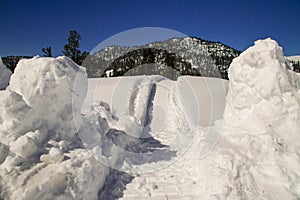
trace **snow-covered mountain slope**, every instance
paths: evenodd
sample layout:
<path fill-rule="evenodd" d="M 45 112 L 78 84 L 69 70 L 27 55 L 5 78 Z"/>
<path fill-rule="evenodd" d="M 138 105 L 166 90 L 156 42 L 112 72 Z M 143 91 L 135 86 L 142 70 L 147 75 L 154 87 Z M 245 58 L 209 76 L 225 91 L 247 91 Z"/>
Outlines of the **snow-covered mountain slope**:
<path fill-rule="evenodd" d="M 155 63 L 166 66 L 153 71 L 152 74 L 157 74 L 162 75 L 167 74 L 168 68 L 176 69 L 179 74 L 184 75 L 196 75 L 198 76 L 223 78 L 227 79 L 227 70 L 233 58 L 237 57 L 240 53 L 239 51 L 218 42 L 212 42 L 193 37 L 186 37 L 184 38 L 175 38 L 160 42 L 155 42 L 141 46 L 129 47 L 112 46 L 102 49 L 86 59 L 83 64 L 87 69 L 88 76 L 93 78 L 106 76 L 110 77 L 123 75 L 129 71 L 134 72 L 135 75 L 140 75 L 148 73 L 148 69 L 141 69 L 135 67 L 145 64 Z"/>
<path fill-rule="evenodd" d="M 300 56 L 289 56 L 286 58 L 292 61 L 299 62 L 300 60 Z"/>
<path fill-rule="evenodd" d="M 50 58 L 36 58 L 20 61 L 12 77 L 8 88 L 0 93 L 0 199 L 106 199 L 281 199 L 298 199 L 300 195 L 300 154 L 299 150 L 300 116 L 300 77 L 289 70 L 281 48 L 271 39 L 258 41 L 232 62 L 229 72 L 230 81 L 212 78 L 183 76 L 174 81 L 158 76 L 119 77 L 87 80 L 85 70 L 66 57 Z"/>
<path fill-rule="evenodd" d="M 288 60 L 288 64 L 289 63 L 291 69 L 296 72 L 299 73 L 300 73 L 300 56 L 290 56 L 285 58 L 289 59 Z"/>
<path fill-rule="evenodd" d="M 0 60 L 0 90 L 5 89 L 7 87 L 10 80 L 10 77 L 12 73 L 9 69 L 8 70 L 4 64 L 3 63 L 1 58 Z"/>

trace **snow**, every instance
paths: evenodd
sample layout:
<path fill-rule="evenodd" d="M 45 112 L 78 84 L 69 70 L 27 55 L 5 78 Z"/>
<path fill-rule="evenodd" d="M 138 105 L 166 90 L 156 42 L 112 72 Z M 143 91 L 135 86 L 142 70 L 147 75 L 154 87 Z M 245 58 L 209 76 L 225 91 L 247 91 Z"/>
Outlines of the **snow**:
<path fill-rule="evenodd" d="M 10 151 L 21 157 L 26 158 L 30 157 L 31 156 L 36 152 L 38 151 L 38 148 L 33 139 L 27 136 L 28 135 L 25 135 L 21 136 L 15 141 L 11 143 L 10 144 Z"/>
<path fill-rule="evenodd" d="M 300 77 L 289 69 L 281 48 L 274 40 L 269 39 L 259 40 L 232 62 L 229 72 L 230 81 L 213 78 L 183 76 L 174 81 L 158 76 L 144 76 L 91 79 L 87 80 L 85 69 L 77 65 L 67 57 L 49 58 L 36 57 L 20 61 L 6 90 L 0 92 L 0 199 L 132 199 L 298 199 L 300 195 L 300 154 L 299 150 L 300 110 Z"/>
<path fill-rule="evenodd" d="M 297 62 L 299 62 L 300 60 L 300 56 L 298 55 L 294 55 L 296 56 L 288 56 L 287 59 L 290 60 Z"/>
<path fill-rule="evenodd" d="M 147 95 L 152 91 L 149 91 L 149 85 L 155 84 L 155 94 L 153 106 L 158 106 L 165 107 L 170 102 L 166 100 L 167 95 L 174 93 L 179 103 L 183 105 L 186 113 L 185 115 L 190 118 L 193 127 L 202 126 L 208 126 L 217 119 L 221 119 L 224 111 L 227 88 L 228 84 L 226 80 L 207 77 L 195 77 L 189 76 L 179 77 L 178 81 L 173 81 L 160 76 L 149 77 L 145 76 L 127 77 L 116 77 L 100 79 L 89 79 L 88 81 L 89 89 L 82 109 L 82 113 L 87 114 L 90 112 L 90 106 L 100 101 L 107 102 L 114 113 L 120 117 L 124 115 L 126 117 L 129 112 L 133 112 L 138 116 L 134 116 L 137 120 L 142 121 L 143 111 L 138 110 L 146 107 L 145 102 L 139 101 L 138 98 L 147 98 L 147 96 L 143 97 L 138 97 L 138 95 Z M 134 99 L 137 99 L 134 101 L 144 105 L 134 105 L 134 107 L 137 111 L 129 110 L 132 106 L 130 100 Z M 200 112 L 203 116 L 198 115 Z"/>
<path fill-rule="evenodd" d="M 15 71 L 11 78 L 9 86 L 6 90 L 0 92 L 0 142 L 0 199 L 97 199 L 99 189 L 104 183 L 105 178 L 109 171 L 107 167 L 97 161 L 82 145 L 76 135 L 77 129 L 74 119 L 79 117 L 81 105 L 85 96 L 87 81 L 85 69 L 73 63 L 70 59 L 65 57 L 51 58 L 44 58 L 34 57 L 33 59 L 23 60 L 19 62 Z"/>
<path fill-rule="evenodd" d="M 6 88 L 7 87 L 10 80 L 10 77 L 12 73 L 7 67 L 6 69 L 6 67 L 3 63 L 1 58 L 0 61 L 0 90 L 2 90 Z"/>
<path fill-rule="evenodd" d="M 209 192 L 220 194 L 229 199 L 295 199 L 299 198 L 299 176 L 300 172 L 299 143 L 294 141 L 299 141 L 300 119 L 299 84 L 297 88 L 290 80 L 290 76 L 294 74 L 286 69 L 286 62 L 282 50 L 275 41 L 268 38 L 268 39 L 256 41 L 254 46 L 249 48 L 233 61 L 230 67 L 229 75 L 230 79 L 229 84 L 229 89 L 224 117 L 224 124 L 222 136 L 214 149 L 202 163 L 203 175 L 208 174 L 218 174 L 204 180 L 207 187 L 199 192 Z M 214 188 L 208 185 L 214 185 L 219 186 Z M 223 176 L 221 180 L 217 177 Z"/>
<path fill-rule="evenodd" d="M 81 87 L 75 87 L 74 85 L 78 79 L 86 75 L 82 68 L 76 65 L 69 59 L 65 57 L 51 58 L 43 58 L 35 57 L 32 59 L 22 59 L 18 64 L 18 66 L 11 78 L 9 90 L 17 93 L 22 96 L 27 105 L 32 109 L 36 116 L 40 117 L 41 115 L 47 121 L 48 125 L 55 127 L 60 134 L 61 137 L 66 138 L 72 138 L 74 134 L 74 128 L 72 116 L 74 114 L 72 111 L 72 102 L 74 94 L 78 96 L 75 100 L 76 101 L 81 98 L 84 98 L 85 93 L 81 94 L 76 90 L 86 88 L 82 90 L 85 91 L 87 86 L 87 79 L 81 81 Z M 60 125 L 63 121 L 64 127 Z M 80 101 L 76 104 L 83 104 Z M 65 126 L 68 122 L 69 126 Z M 60 130 L 56 127 L 60 127 Z M 49 127 L 50 130 L 53 127 Z M 45 110 L 45 105 L 47 106 Z"/>
<path fill-rule="evenodd" d="M 144 165 L 154 171 L 140 175 L 127 185 L 122 199 L 197 199 L 298 199 L 300 195 L 299 184 L 300 167 L 299 148 L 299 136 L 300 125 L 299 77 L 294 72 L 288 71 L 285 59 L 282 50 L 273 39 L 257 40 L 254 46 L 246 50 L 240 57 L 236 58 L 230 67 L 230 78 L 224 118 L 224 122 L 218 120 L 205 140 L 205 129 L 200 129 L 195 132 L 193 142 L 184 154 L 179 157 L 166 167 L 162 167 L 158 163 Z M 200 149 L 209 139 L 219 137 L 218 141 L 208 154 L 204 156 L 199 156 Z M 221 136 L 217 133 L 221 129 Z"/>
<path fill-rule="evenodd" d="M 94 105 L 98 102 L 110 102 L 108 109 L 113 111 L 113 115 L 118 117 L 110 116 L 102 110 L 107 110 L 100 107 L 97 107 L 101 117 L 107 119 L 101 125 L 107 133 L 110 127 L 122 131 L 136 137 L 146 137 L 148 133 L 163 144 L 168 145 L 182 153 L 188 148 L 193 138 L 193 132 L 200 127 L 207 127 L 214 126 L 215 121 L 221 119 L 225 108 L 225 101 L 228 81 L 219 79 L 202 77 L 189 77 L 191 76 L 180 77 L 177 81 L 173 81 L 160 76 L 140 76 L 138 77 L 119 77 L 104 79 L 89 79 L 89 88 L 86 99 L 83 105 L 82 111 L 85 115 L 89 115 L 90 111 L 90 105 Z M 80 137 L 85 139 L 85 136 Z"/>

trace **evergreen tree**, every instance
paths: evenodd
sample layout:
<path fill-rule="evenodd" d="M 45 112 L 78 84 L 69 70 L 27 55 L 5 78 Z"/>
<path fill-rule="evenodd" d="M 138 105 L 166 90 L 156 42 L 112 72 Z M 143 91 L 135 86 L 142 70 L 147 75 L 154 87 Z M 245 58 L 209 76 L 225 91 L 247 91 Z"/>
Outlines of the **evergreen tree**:
<path fill-rule="evenodd" d="M 52 57 L 52 51 L 51 47 L 45 47 L 47 48 L 42 48 L 42 52 L 45 54 L 42 56 L 47 57 Z"/>
<path fill-rule="evenodd" d="M 77 64 L 82 65 L 83 61 L 86 59 L 89 54 L 89 52 L 83 51 L 85 52 L 81 52 L 83 53 L 81 54 L 79 59 L 77 63 Z"/>
<path fill-rule="evenodd" d="M 81 65 L 83 61 L 86 57 L 88 54 L 88 52 L 83 52 L 82 54 L 79 48 L 80 46 L 79 42 L 81 39 L 80 33 L 79 35 L 76 30 L 71 30 L 68 39 L 68 44 L 67 44 L 64 46 L 64 50 L 62 51 L 64 55 L 70 58 L 76 63 L 80 65 Z"/>

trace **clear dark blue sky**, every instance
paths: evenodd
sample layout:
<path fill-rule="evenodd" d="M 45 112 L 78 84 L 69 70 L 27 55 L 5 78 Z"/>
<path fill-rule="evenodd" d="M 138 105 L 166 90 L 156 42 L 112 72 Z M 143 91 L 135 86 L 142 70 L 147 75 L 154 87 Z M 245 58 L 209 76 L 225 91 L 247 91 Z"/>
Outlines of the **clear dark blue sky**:
<path fill-rule="evenodd" d="M 70 30 L 75 29 L 82 35 L 81 49 L 89 51 L 102 41 L 120 32 L 139 27 L 161 27 L 175 30 L 190 36 L 195 36 L 210 40 L 219 41 L 243 51 L 254 42 L 253 41 L 260 38 L 271 37 L 277 40 L 284 49 L 286 55 L 300 54 L 300 0 L 264 0 L 252 1 L 248 0 L 222 1 L 210 0 L 206 1 L 152 0 L 127 0 L 119 1 L 109 0 L 105 1 L 87 0 L 71 0 L 67 1 L 61 0 L 0 0 L 0 56 L 15 55 L 41 55 L 41 48 L 51 46 L 55 55 L 60 55 Z"/>

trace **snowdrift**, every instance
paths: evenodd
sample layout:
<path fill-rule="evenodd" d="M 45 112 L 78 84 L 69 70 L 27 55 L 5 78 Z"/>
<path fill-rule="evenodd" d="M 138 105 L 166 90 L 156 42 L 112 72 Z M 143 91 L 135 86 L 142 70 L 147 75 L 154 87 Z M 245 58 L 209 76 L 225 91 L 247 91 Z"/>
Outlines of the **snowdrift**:
<path fill-rule="evenodd" d="M 147 116 L 151 115 L 151 124 L 149 125 L 152 131 L 162 132 L 163 126 L 171 123 L 181 123 L 184 117 L 191 129 L 196 129 L 200 126 L 205 127 L 213 126 L 215 121 L 223 118 L 223 114 L 225 107 L 225 101 L 228 85 L 228 81 L 221 79 L 202 77 L 195 77 L 189 76 L 179 77 L 177 81 L 172 81 L 161 76 L 145 76 L 131 77 L 119 77 L 99 79 L 88 79 L 89 87 L 86 100 L 83 105 L 82 112 L 87 115 L 90 113 L 90 107 L 100 101 L 107 102 L 114 113 L 119 119 L 115 128 L 132 134 L 133 130 L 127 130 L 122 120 L 126 120 L 130 115 L 135 120 L 140 128 L 144 128 Z M 180 115 L 177 119 L 175 115 Z"/>
<path fill-rule="evenodd" d="M 76 128 L 73 121 L 72 106 L 72 96 L 75 95 L 79 97 L 86 95 L 73 87 L 76 80 L 81 80 L 81 86 L 84 88 L 87 84 L 85 69 L 76 65 L 69 59 L 65 57 L 51 58 L 42 58 L 37 57 L 27 60 L 23 60 L 18 63 L 15 73 L 12 76 L 8 90 L 0 91 L 0 142 L 0 174 L 1 178 L 0 185 L 0 197 L 6 199 L 97 199 L 98 194 L 97 191 L 101 187 L 108 172 L 107 167 L 103 166 L 91 155 L 84 148 L 80 148 L 78 136 L 76 138 Z M 75 102 L 80 104 L 80 99 Z"/>
<path fill-rule="evenodd" d="M 298 199 L 300 195 L 299 184 L 300 166 L 299 147 L 300 131 L 300 104 L 299 77 L 291 71 L 288 71 L 285 59 L 282 50 L 274 40 L 268 39 L 256 41 L 254 46 L 249 48 L 233 61 L 230 67 L 229 74 L 230 79 L 225 112 L 222 136 L 216 146 L 206 159 L 201 162 L 201 171 L 200 176 L 205 177 L 202 182 L 205 186 L 199 192 L 226 199 Z"/>
<path fill-rule="evenodd" d="M 147 199 L 298 199 L 300 195 L 300 147 L 300 77 L 287 69 L 286 60 L 281 49 L 276 42 L 270 39 L 258 41 L 234 60 L 230 67 L 230 81 L 201 77 L 181 77 L 175 82 L 160 76 L 123 77 L 87 80 L 85 70 L 66 57 L 50 58 L 34 58 L 20 61 L 6 90 L 0 92 L 0 199 Z"/>

